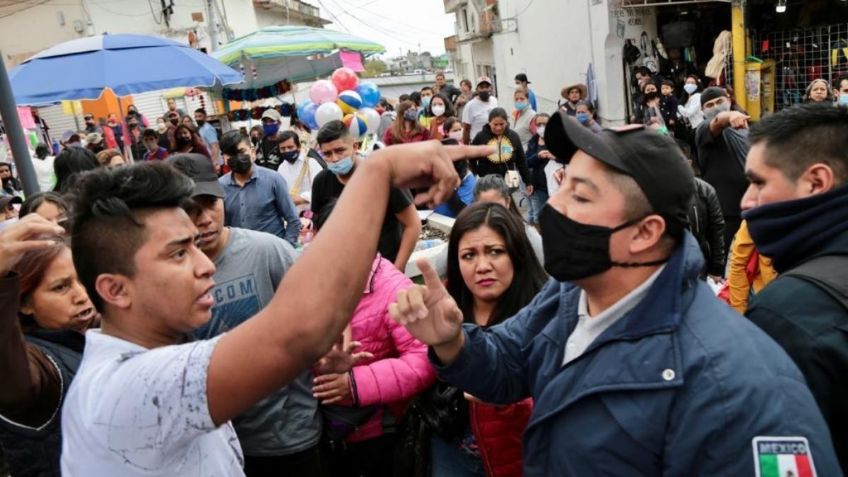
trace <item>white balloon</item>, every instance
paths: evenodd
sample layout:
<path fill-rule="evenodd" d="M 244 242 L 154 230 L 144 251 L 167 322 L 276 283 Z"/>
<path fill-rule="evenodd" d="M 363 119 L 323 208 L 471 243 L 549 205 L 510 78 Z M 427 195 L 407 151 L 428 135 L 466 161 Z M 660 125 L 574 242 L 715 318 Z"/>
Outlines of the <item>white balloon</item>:
<path fill-rule="evenodd" d="M 375 109 L 371 108 L 362 108 L 357 112 L 365 117 L 367 128 L 367 133 L 372 134 L 376 133 L 379 128 L 381 122 L 381 118 L 379 113 Z"/>
<path fill-rule="evenodd" d="M 332 102 L 328 102 L 320 105 L 316 110 L 315 115 L 315 120 L 319 127 L 323 127 L 327 123 L 334 120 L 341 120 L 343 117 L 343 113 L 340 107 L 336 104 Z"/>

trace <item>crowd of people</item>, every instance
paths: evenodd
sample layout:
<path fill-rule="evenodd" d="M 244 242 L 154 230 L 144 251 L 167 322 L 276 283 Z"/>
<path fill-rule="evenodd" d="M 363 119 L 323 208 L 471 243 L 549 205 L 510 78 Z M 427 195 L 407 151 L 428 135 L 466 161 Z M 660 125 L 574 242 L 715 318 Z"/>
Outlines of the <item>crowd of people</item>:
<path fill-rule="evenodd" d="M 501 107 L 488 76 L 451 85 L 438 73 L 435 84 L 380 104 L 381 124 L 374 141 L 364 141 L 338 120 L 314 130 L 272 108 L 263 112 L 260 126 L 218 134 L 202 109 L 189 118 L 173 101 L 153 125 L 131 105 L 123 122 L 112 113 L 99 125 L 88 115 L 85 133 L 66 136 L 58 155 L 40 143 L 32 159 L 41 192 L 25 196 L 11 165 L 0 163 L 0 375 L 0 449 L 12 476 L 203 475 L 385 476 L 720 475 L 840 476 L 848 466 L 848 389 L 841 380 L 848 367 L 848 211 L 848 77 L 833 90 L 823 79 L 809 85 L 809 101 L 751 124 L 724 87 L 701 88 L 700 80 L 682 67 L 667 79 L 636 70 L 641 92 L 630 126 L 604 128 L 583 84 L 566 85 L 556 111 L 540 112 L 527 75 L 517 73 L 510 108 Z M 416 264 L 422 278 L 415 283 L 404 273 L 422 236 L 422 207 L 455 219 L 443 251 Z"/>

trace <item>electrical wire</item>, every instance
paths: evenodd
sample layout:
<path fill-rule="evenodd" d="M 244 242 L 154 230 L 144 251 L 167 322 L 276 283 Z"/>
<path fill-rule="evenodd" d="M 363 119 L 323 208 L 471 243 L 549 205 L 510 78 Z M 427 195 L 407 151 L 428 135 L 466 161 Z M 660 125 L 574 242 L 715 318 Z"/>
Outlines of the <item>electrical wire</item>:
<path fill-rule="evenodd" d="M 163 21 L 163 15 L 161 11 L 159 16 L 157 20 L 156 13 L 152 4 L 152 0 L 147 0 L 148 5 L 150 10 L 150 13 L 154 21 L 157 25 L 161 25 Z"/>
<path fill-rule="evenodd" d="M 126 13 L 115 11 L 105 7 L 103 3 L 99 3 L 89 2 L 94 6 L 95 6 L 99 9 L 116 16 L 127 17 L 136 17 L 147 16 L 149 12 L 135 13 Z"/>
<path fill-rule="evenodd" d="M 35 3 L 29 4 L 30 5 L 25 5 L 18 9 L 4 14 L 0 14 L 0 18 L 5 18 L 16 14 L 46 3 L 50 0 L 36 0 Z"/>
<path fill-rule="evenodd" d="M 377 28 L 372 24 L 365 21 L 361 19 L 352 13 L 348 11 L 347 15 L 355 20 L 367 28 L 372 29 L 392 39 L 401 43 L 412 44 L 408 39 L 399 38 L 394 35 L 403 35 L 405 32 L 399 32 L 395 30 L 384 28 Z"/>
<path fill-rule="evenodd" d="M 318 4 L 325 10 L 326 10 L 328 14 L 334 21 L 334 22 L 344 29 L 347 33 L 351 33 L 350 29 L 347 28 L 334 14 L 329 8 L 325 6 L 321 0 L 317 0 Z"/>

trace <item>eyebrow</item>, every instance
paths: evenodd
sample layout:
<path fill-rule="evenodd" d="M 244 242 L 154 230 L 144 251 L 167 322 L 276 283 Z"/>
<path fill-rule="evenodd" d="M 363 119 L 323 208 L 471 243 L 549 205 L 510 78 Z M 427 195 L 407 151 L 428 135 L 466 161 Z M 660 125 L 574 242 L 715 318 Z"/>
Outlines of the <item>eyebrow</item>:
<path fill-rule="evenodd" d="M 593 182 L 590 180 L 586 178 L 574 177 L 572 176 L 571 180 L 578 184 L 582 184 L 588 187 L 597 193 L 601 192 L 600 191 L 599 187 Z"/>
<path fill-rule="evenodd" d="M 200 233 L 184 238 L 174 240 L 166 244 L 166 249 L 168 249 L 181 246 L 185 246 L 195 242 L 195 241 L 199 239 Z"/>
<path fill-rule="evenodd" d="M 745 175 L 748 180 L 749 181 L 753 182 L 754 181 L 763 181 L 762 177 L 757 174 L 749 169 L 747 169 L 746 168 Z"/>

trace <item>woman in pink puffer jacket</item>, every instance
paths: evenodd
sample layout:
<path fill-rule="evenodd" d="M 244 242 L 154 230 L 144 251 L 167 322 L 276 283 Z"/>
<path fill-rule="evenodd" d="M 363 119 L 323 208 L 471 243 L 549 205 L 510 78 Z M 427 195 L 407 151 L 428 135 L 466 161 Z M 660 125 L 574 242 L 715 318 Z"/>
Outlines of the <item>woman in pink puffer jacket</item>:
<path fill-rule="evenodd" d="M 391 465 L 396 435 L 384 432 L 384 427 L 395 427 L 401 421 L 409 401 L 435 382 L 435 372 L 427 359 L 427 346 L 412 337 L 405 328 L 390 318 L 387 310 L 389 305 L 394 302 L 397 292 L 410 287 L 413 283 L 390 262 L 378 255 L 373 264 L 371 273 L 362 298 L 354 312 L 351 324 L 351 340 L 361 343 L 357 353 L 371 354 L 352 367 L 348 373 L 328 374 L 316 378 L 315 395 L 323 404 L 335 403 L 334 411 L 342 406 L 375 409 L 366 423 L 359 425 L 344 438 L 345 444 L 332 458 L 332 475 L 392 475 Z M 327 413 L 324 420 L 331 421 Z"/>

